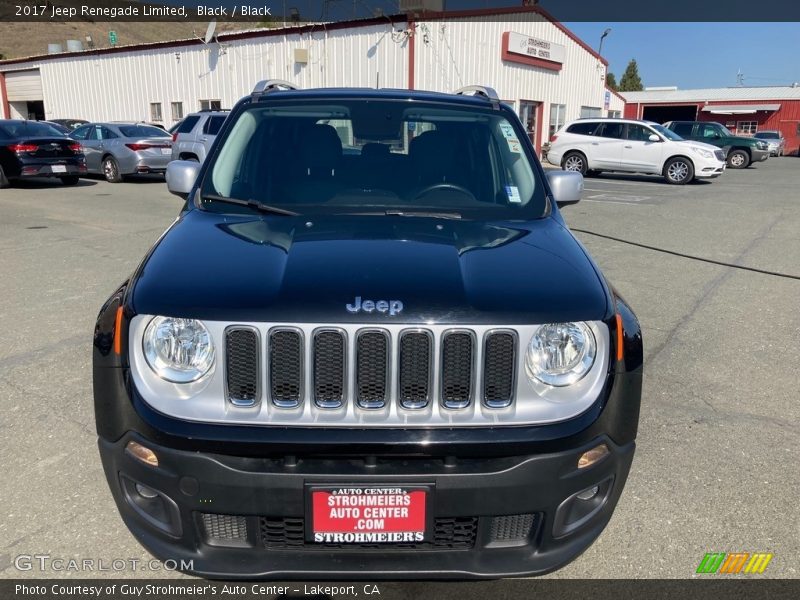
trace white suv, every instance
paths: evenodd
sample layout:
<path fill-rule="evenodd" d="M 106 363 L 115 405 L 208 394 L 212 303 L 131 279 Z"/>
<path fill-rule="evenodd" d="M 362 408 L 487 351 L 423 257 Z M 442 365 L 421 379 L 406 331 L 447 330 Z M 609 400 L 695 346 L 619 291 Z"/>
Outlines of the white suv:
<path fill-rule="evenodd" d="M 670 130 L 654 122 L 637 120 L 602 118 L 582 119 L 567 124 L 552 137 L 547 156 L 548 162 L 568 170 L 580 172 L 585 175 L 594 175 L 602 171 L 631 172 L 662 175 L 670 184 L 686 184 L 697 178 L 714 178 L 722 174 L 725 168 L 725 157 L 723 151 L 709 144 L 685 140 Z"/>

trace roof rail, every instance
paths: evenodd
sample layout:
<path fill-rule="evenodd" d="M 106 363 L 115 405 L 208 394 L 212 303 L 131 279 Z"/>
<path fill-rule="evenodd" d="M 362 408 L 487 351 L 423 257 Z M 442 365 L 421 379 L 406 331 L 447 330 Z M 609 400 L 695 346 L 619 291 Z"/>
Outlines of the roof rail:
<path fill-rule="evenodd" d="M 465 86 L 456 90 L 453 94 L 460 95 L 468 95 L 471 91 L 473 96 L 479 96 L 499 105 L 500 100 L 498 94 L 492 87 L 479 85 L 471 85 L 469 86 Z"/>
<path fill-rule="evenodd" d="M 281 89 L 292 90 L 296 90 L 299 88 L 288 81 L 277 79 L 271 79 L 269 80 L 263 80 L 257 83 L 252 92 L 252 95 L 261 95 L 273 91 Z"/>

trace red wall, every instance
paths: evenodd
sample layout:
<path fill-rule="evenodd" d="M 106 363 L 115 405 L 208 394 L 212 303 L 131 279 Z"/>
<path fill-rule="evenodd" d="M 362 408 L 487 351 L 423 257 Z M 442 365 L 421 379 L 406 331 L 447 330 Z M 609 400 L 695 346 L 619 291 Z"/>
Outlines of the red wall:
<path fill-rule="evenodd" d="M 713 101 L 706 103 L 687 102 L 665 103 L 643 103 L 641 106 L 650 105 L 655 106 L 686 105 L 699 104 L 698 120 L 719 122 L 725 125 L 729 122 L 744 121 L 758 121 L 758 130 L 776 130 L 781 131 L 786 141 L 785 153 L 797 153 L 800 148 L 800 137 L 797 132 L 800 125 L 800 100 L 760 100 L 746 101 L 728 100 L 726 101 Z M 713 114 L 701 111 L 703 106 L 734 105 L 761 105 L 765 104 L 780 104 L 781 108 L 777 111 L 760 111 L 752 114 L 738 115 Z M 626 103 L 624 114 L 625 118 L 640 118 L 642 108 L 636 103 Z"/>

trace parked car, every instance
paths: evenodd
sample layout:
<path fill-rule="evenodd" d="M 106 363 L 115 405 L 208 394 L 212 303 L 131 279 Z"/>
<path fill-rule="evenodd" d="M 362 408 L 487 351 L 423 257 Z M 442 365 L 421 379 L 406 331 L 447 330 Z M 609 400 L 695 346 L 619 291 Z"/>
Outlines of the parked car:
<path fill-rule="evenodd" d="M 184 119 L 180 119 L 180 120 L 174 123 L 171 127 L 167 129 L 167 132 L 171 135 L 173 135 L 178 129 L 181 125 L 183 123 Z M 173 138 L 173 143 L 174 141 L 174 136 Z"/>
<path fill-rule="evenodd" d="M 613 118 L 587 118 L 568 123 L 552 137 L 546 158 L 549 162 L 566 170 L 592 175 L 605 171 L 653 174 L 662 175 L 669 184 L 686 184 L 697 178 L 715 178 L 723 173 L 725 166 L 725 155 L 715 147 L 707 144 L 686 141 L 669 130 L 654 122 Z"/>
<path fill-rule="evenodd" d="M 54 129 L 58 131 L 63 135 L 68 137 L 72 130 L 65 126 L 59 123 L 52 121 L 47 121 L 43 120 L 38 122 L 48 125 Z"/>
<path fill-rule="evenodd" d="M 722 124 L 715 122 L 687 121 L 671 121 L 663 124 L 665 127 L 671 130 L 684 139 L 707 143 L 722 149 L 726 157 L 727 164 L 730 168 L 737 169 L 745 168 L 755 162 L 765 161 L 769 158 L 770 153 L 766 142 L 755 138 L 735 135 Z"/>
<path fill-rule="evenodd" d="M 67 128 L 71 131 L 73 131 L 82 125 L 89 123 L 87 120 L 77 119 L 52 119 L 51 122 L 56 123 Z"/>
<path fill-rule="evenodd" d="M 783 156 L 785 148 L 786 141 L 781 132 L 774 130 L 765 130 L 757 132 L 754 136 L 756 138 L 766 142 L 771 156 Z"/>
<path fill-rule="evenodd" d="M 100 451 L 107 480 L 126 526 L 154 556 L 181 557 L 193 574 L 217 578 L 455 578 L 491 578 L 549 572 L 576 558 L 600 535 L 618 502 L 633 458 L 642 386 L 642 333 L 635 316 L 566 226 L 559 207 L 579 201 L 584 179 L 579 173 L 543 170 L 522 122 L 492 89 L 474 85 L 453 94 L 391 89 L 296 89 L 284 82 L 265 81 L 233 109 L 205 163 L 173 161 L 166 172 L 169 190 L 187 201 L 183 211 L 124 284 L 109 297 L 96 321 L 93 356 L 95 411 Z"/>
<path fill-rule="evenodd" d="M 230 111 L 202 111 L 187 116 L 173 133 L 173 139 L 172 160 L 190 160 L 200 162 L 204 161 L 221 127 Z"/>
<path fill-rule="evenodd" d="M 64 185 L 74 185 L 78 183 L 80 174 L 86 173 L 86 165 L 81 145 L 74 140 L 66 137 L 59 131 L 47 124 L 42 122 L 19 120 L 0 120 L 0 188 L 6 188 L 15 180 L 36 177 L 58 178 Z"/>
<path fill-rule="evenodd" d="M 71 136 L 81 142 L 84 149 L 88 172 L 104 175 L 107 181 L 114 183 L 121 182 L 126 175 L 154 173 L 164 173 L 171 158 L 172 141 L 168 133 L 162 129 L 139 123 L 91 123 L 76 129 Z"/>

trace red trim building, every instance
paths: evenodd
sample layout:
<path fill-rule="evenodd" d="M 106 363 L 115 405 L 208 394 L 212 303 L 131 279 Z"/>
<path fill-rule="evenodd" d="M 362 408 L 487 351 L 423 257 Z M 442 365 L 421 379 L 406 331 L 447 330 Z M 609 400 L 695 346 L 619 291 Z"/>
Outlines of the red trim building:
<path fill-rule="evenodd" d="M 652 88 L 639 92 L 622 92 L 626 102 L 624 113 L 625 118 L 638 118 L 662 122 L 678 120 L 717 121 L 739 135 L 752 135 L 761 130 L 775 130 L 781 132 L 786 141 L 785 154 L 797 154 L 800 150 L 800 85 L 777 87 L 745 87 L 680 90 L 676 88 Z"/>

